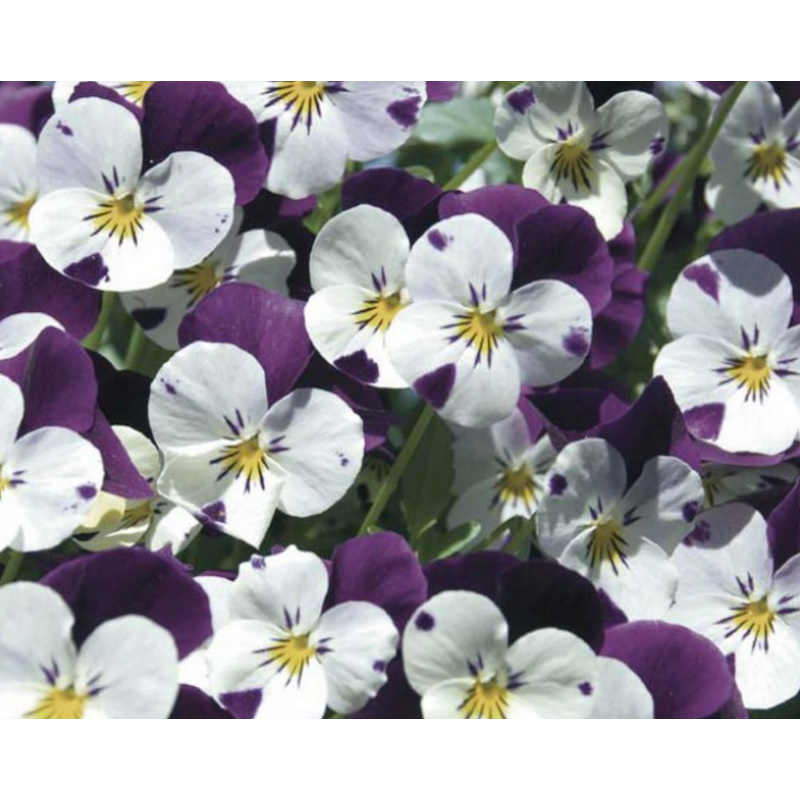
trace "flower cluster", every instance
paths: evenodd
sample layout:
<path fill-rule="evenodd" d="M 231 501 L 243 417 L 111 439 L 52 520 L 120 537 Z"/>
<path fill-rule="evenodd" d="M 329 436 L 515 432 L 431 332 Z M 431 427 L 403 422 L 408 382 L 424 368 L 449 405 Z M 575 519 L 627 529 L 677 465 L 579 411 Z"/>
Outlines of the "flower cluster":
<path fill-rule="evenodd" d="M 254 82 L 95 81 L 0 85 L 0 716 L 6 718 L 694 718 L 796 715 L 800 692 L 800 210 L 800 106 L 772 82 L 653 84 L 288 81 Z M 488 123 L 461 130 L 472 115 Z"/>

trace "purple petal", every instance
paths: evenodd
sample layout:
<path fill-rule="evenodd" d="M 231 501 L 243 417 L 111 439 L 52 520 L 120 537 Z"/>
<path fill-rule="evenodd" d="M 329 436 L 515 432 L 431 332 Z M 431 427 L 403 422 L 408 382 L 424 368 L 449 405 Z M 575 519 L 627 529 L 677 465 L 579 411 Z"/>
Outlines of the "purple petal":
<path fill-rule="evenodd" d="M 521 563 L 515 556 L 497 551 L 482 551 L 431 562 L 424 567 L 430 597 L 445 591 L 469 591 L 481 594 L 498 604 L 500 588 L 500 579 L 503 574 Z"/>
<path fill-rule="evenodd" d="M 770 515 L 768 519 L 768 536 L 776 571 L 791 558 L 800 553 L 800 483 L 798 483 Z"/>
<path fill-rule="evenodd" d="M 0 123 L 5 123 L 19 125 L 38 135 L 47 120 L 54 112 L 51 86 L 30 85 L 26 82 L 4 82 L 0 88 Z"/>
<path fill-rule="evenodd" d="M 456 95 L 461 84 L 461 81 L 427 81 L 426 86 L 427 98 L 429 102 L 445 102 L 452 99 Z"/>

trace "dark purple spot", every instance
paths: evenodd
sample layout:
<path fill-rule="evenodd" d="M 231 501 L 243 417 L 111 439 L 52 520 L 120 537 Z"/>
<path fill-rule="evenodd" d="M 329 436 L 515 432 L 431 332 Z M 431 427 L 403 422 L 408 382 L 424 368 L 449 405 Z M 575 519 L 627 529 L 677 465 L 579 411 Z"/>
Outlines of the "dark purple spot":
<path fill-rule="evenodd" d="M 556 496 L 562 496 L 568 485 L 566 477 L 560 474 L 555 474 L 550 478 L 549 485 L 550 493 Z"/>
<path fill-rule="evenodd" d="M 685 421 L 691 433 L 701 439 L 708 440 L 716 440 L 720 432 L 725 412 L 725 404 L 717 403 L 698 406 L 691 409 L 684 414 Z"/>
<path fill-rule="evenodd" d="M 381 660 L 376 660 L 373 665 L 373 670 L 377 672 L 381 673 L 385 672 L 386 668 L 386 663 Z"/>
<path fill-rule="evenodd" d="M 688 280 L 696 283 L 701 290 L 719 303 L 719 290 L 720 280 L 719 273 L 708 263 L 693 265 L 684 270 L 684 277 Z"/>
<path fill-rule="evenodd" d="M 569 334 L 563 338 L 562 343 L 565 350 L 572 355 L 579 358 L 585 357 L 589 349 L 589 343 L 586 330 L 582 328 L 571 328 Z"/>
<path fill-rule="evenodd" d="M 418 119 L 421 99 L 418 95 L 401 100 L 395 101 L 388 106 L 386 110 L 390 117 L 399 125 L 403 128 L 407 129 L 415 125 Z"/>
<path fill-rule="evenodd" d="M 226 521 L 226 508 L 223 501 L 218 501 L 203 507 L 198 517 L 202 523 L 213 527 L 216 524 L 224 524 Z"/>
<path fill-rule="evenodd" d="M 589 696 L 593 694 L 593 685 L 589 682 L 584 682 L 580 684 L 579 683 L 578 687 L 581 692 L 584 696 Z"/>
<path fill-rule="evenodd" d="M 652 139 L 650 143 L 649 148 L 650 152 L 654 155 L 658 155 L 662 153 L 664 149 L 665 142 L 665 138 L 662 136 L 657 136 Z"/>
<path fill-rule="evenodd" d="M 145 330 L 150 330 L 162 324 L 166 318 L 167 310 L 164 308 L 144 308 L 140 309 L 136 309 L 131 312 L 133 319 Z"/>
<path fill-rule="evenodd" d="M 435 626 L 435 621 L 432 615 L 422 610 L 417 616 L 415 620 L 415 627 L 419 630 L 427 632 L 431 631 Z"/>
<path fill-rule="evenodd" d="M 682 514 L 683 518 L 687 523 L 691 523 L 696 517 L 700 507 L 700 505 L 696 500 L 685 503 L 682 509 Z"/>
<path fill-rule="evenodd" d="M 419 395 L 428 402 L 434 409 L 440 409 L 446 404 L 454 385 L 456 374 L 456 368 L 454 364 L 448 364 L 424 375 L 415 381 L 414 388 Z"/>
<path fill-rule="evenodd" d="M 528 88 L 523 88 L 510 93 L 507 98 L 508 103 L 513 110 L 519 114 L 524 114 L 535 102 L 535 98 L 532 89 Z"/>
<path fill-rule="evenodd" d="M 448 238 L 438 230 L 434 229 L 429 232 L 427 236 L 429 242 L 436 250 L 443 251 L 448 247 Z"/>
<path fill-rule="evenodd" d="M 73 279 L 94 287 L 98 286 L 101 282 L 108 281 L 108 270 L 100 254 L 96 253 L 82 260 L 69 265 L 64 270 L 64 274 Z"/>
<path fill-rule="evenodd" d="M 251 557 L 251 565 L 254 569 L 259 570 L 264 569 L 265 565 L 265 558 L 262 556 L 256 555 Z"/>
<path fill-rule="evenodd" d="M 710 526 L 707 522 L 700 520 L 695 525 L 693 529 L 683 541 L 684 544 L 691 547 L 695 545 L 707 543 L 711 537 L 711 531 Z"/>
<path fill-rule="evenodd" d="M 71 138 L 74 134 L 71 128 L 67 125 L 61 121 L 58 121 L 56 126 L 59 131 L 64 135 Z"/>
<path fill-rule="evenodd" d="M 253 719 L 262 701 L 262 694 L 261 690 L 255 689 L 242 692 L 227 693 L 220 696 L 220 700 L 224 707 L 235 717 L 241 719 Z"/>
<path fill-rule="evenodd" d="M 87 484 L 79 487 L 77 491 L 79 496 L 83 499 L 88 501 L 94 498 L 97 494 L 97 490 L 95 486 Z"/>
<path fill-rule="evenodd" d="M 343 454 L 339 453 L 338 455 L 340 462 L 340 466 L 345 467 L 350 463 L 349 459 Z"/>
<path fill-rule="evenodd" d="M 336 360 L 334 364 L 338 369 L 350 376 L 363 383 L 372 384 L 378 379 L 380 373 L 378 365 L 371 359 L 368 356 L 364 350 L 359 350 L 349 355 L 344 356 Z"/>

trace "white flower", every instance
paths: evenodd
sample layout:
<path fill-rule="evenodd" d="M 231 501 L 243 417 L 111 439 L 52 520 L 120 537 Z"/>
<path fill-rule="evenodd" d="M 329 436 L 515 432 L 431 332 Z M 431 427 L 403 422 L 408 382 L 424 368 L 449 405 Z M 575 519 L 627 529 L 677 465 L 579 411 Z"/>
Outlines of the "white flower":
<path fill-rule="evenodd" d="M 197 518 L 258 548 L 277 508 L 292 516 L 306 517 L 323 512 L 340 499 L 353 484 L 361 468 L 364 449 L 363 425 L 360 418 L 336 395 L 319 389 L 297 389 L 270 406 L 268 402 L 264 372 L 257 359 L 234 345 L 197 342 L 179 351 L 161 368 L 152 385 L 149 415 L 155 439 L 166 460 L 158 485 L 159 493 L 193 513 Z"/>
<path fill-rule="evenodd" d="M 413 246 L 406 270 L 407 287 L 413 302 L 398 313 L 387 333 L 388 354 L 397 372 L 446 419 L 467 427 L 484 427 L 508 417 L 516 406 L 522 385 L 547 386 L 558 382 L 579 368 L 589 351 L 592 326 L 591 310 L 585 298 L 573 288 L 554 280 L 537 281 L 512 290 L 514 249 L 501 230 L 482 216 L 467 214 L 446 219 L 434 226 Z"/>
<path fill-rule="evenodd" d="M 213 693 L 236 715 L 260 718 L 321 718 L 327 707 L 340 714 L 351 714 L 362 708 L 386 682 L 386 666 L 396 653 L 398 634 L 386 611 L 368 602 L 349 601 L 322 611 L 328 588 L 328 573 L 323 561 L 313 554 L 300 552 L 293 546 L 276 556 L 254 558 L 241 566 L 228 598 L 228 623 L 216 632 L 208 653 Z"/>
<path fill-rule="evenodd" d="M 171 635 L 151 620 L 138 616 L 125 616 L 105 622 L 94 630 L 78 650 L 72 640 L 73 614 L 60 595 L 50 588 L 30 583 L 17 583 L 0 589 L 0 718 L 64 719 L 166 719 L 170 714 L 178 692 L 178 670 L 177 649 Z"/>
<path fill-rule="evenodd" d="M 425 81 L 252 81 L 248 82 L 223 82 L 230 93 L 252 111 L 258 122 L 276 120 L 274 151 L 265 186 L 270 191 L 292 198 L 300 198 L 331 188 L 342 178 L 347 160 L 366 161 L 388 154 L 405 143 L 417 121 L 426 98 Z"/>
<path fill-rule="evenodd" d="M 30 234 L 29 216 L 38 194 L 38 185 L 36 177 L 36 139 L 28 130 L 20 126 L 8 124 L 0 124 L 0 240 L 28 241 Z"/>
<path fill-rule="evenodd" d="M 690 628 L 714 642 L 725 655 L 734 655 L 735 678 L 747 708 L 770 708 L 795 696 L 800 690 L 800 555 L 790 559 L 775 573 L 767 536 L 766 522 L 756 511 L 742 504 L 730 504 L 703 514 L 704 536 L 678 548 L 673 557 L 680 579 L 676 602 L 667 619 Z"/>
<path fill-rule="evenodd" d="M 389 388 L 402 388 L 408 385 L 390 363 L 385 339 L 395 317 L 410 301 L 405 285 L 405 268 L 410 248 L 408 237 L 399 221 L 390 214 L 372 206 L 362 205 L 339 214 L 323 227 L 316 239 L 310 258 L 310 280 L 314 291 L 305 308 L 306 327 L 313 345 L 329 363 L 363 383 Z"/>
<path fill-rule="evenodd" d="M 38 168 L 40 195 L 30 214 L 31 238 L 51 266 L 68 276 L 105 290 L 126 291 L 148 288 L 166 281 L 176 269 L 188 268 L 200 262 L 224 238 L 233 220 L 234 186 L 231 174 L 211 157 L 195 152 L 176 152 L 142 174 L 143 155 L 140 125 L 134 114 L 118 104 L 97 98 L 84 98 L 61 107 L 46 124 L 39 139 Z"/>
<path fill-rule="evenodd" d="M 84 517 L 102 485 L 104 472 L 102 458 L 98 450 L 72 430 L 58 427 L 43 427 L 16 438 L 24 415 L 24 399 L 19 387 L 5 376 L 0 376 L 0 525 L 0 550 L 10 547 L 23 552 L 43 550 L 55 547 L 71 535 Z"/>
<path fill-rule="evenodd" d="M 800 102 L 784 118 L 780 99 L 768 81 L 749 81 L 736 102 L 715 140 L 710 153 L 715 168 L 706 188 L 706 197 L 710 206 L 723 221 L 730 225 L 752 215 L 762 203 L 774 208 L 790 208 L 800 206 L 800 154 L 797 149 L 800 144 Z"/>
<path fill-rule="evenodd" d="M 702 258 L 685 268 L 676 282 L 667 307 L 667 321 L 675 340 L 664 347 L 656 359 L 653 373 L 664 376 L 693 436 L 729 451 L 775 455 L 792 446 L 800 430 L 800 374 L 797 369 L 800 344 L 800 326 L 789 328 L 793 306 L 791 282 L 778 266 L 765 257 L 745 250 L 719 251 Z"/>
<path fill-rule="evenodd" d="M 590 714 L 593 703 L 594 684 L 598 673 L 597 657 L 588 645 L 573 634 L 555 629 L 543 629 L 524 635 L 508 647 L 508 624 L 501 611 L 486 597 L 471 592 L 453 591 L 438 594 L 418 609 L 406 627 L 403 639 L 403 660 L 406 675 L 411 686 L 421 697 L 424 718 L 467 719 L 506 719 L 585 718 Z"/>
<path fill-rule="evenodd" d="M 586 439 L 566 446 L 558 455 L 545 482 L 547 487 L 537 514 L 537 537 L 540 548 L 563 565 L 583 575 L 604 591 L 629 619 L 660 619 L 671 605 L 677 587 L 677 575 L 669 556 L 692 529 L 694 517 L 702 502 L 703 492 L 700 476 L 678 458 L 659 456 L 646 462 L 639 477 L 629 489 L 625 462 L 617 450 L 603 439 Z"/>
<path fill-rule="evenodd" d="M 571 204 L 580 206 L 593 216 L 605 239 L 612 239 L 621 231 L 627 210 L 627 197 L 625 184 L 642 176 L 656 154 L 663 152 L 668 124 L 663 106 L 654 96 L 642 92 L 628 91 L 617 94 L 596 111 L 592 98 L 584 82 L 528 82 L 517 87 L 507 94 L 495 117 L 495 132 L 501 149 L 511 157 L 525 162 L 522 181 L 524 186 L 539 191 L 553 203 L 564 198 Z"/>

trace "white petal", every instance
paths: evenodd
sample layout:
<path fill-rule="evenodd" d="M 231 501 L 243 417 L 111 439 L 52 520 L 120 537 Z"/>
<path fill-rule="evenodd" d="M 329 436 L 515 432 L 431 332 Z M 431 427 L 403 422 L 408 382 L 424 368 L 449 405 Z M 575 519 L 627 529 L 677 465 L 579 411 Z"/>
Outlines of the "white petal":
<path fill-rule="evenodd" d="M 516 87 L 505 95 L 495 114 L 494 125 L 495 134 L 501 149 L 509 156 L 517 160 L 526 161 L 538 151 L 548 139 L 540 137 L 534 129 L 530 115 L 527 113 L 536 100 L 531 83 L 523 83 Z"/>
<path fill-rule="evenodd" d="M 554 160 L 559 147 L 559 144 L 548 144 L 535 151 L 527 161 L 524 167 L 522 177 L 522 185 L 527 188 L 533 189 L 539 192 L 552 203 L 558 203 L 564 194 L 555 177 L 553 168 Z"/>
<path fill-rule="evenodd" d="M 212 627 L 213 631 L 219 631 L 232 620 L 230 610 L 230 600 L 234 582 L 226 578 L 210 575 L 201 575 L 195 579 L 208 597 L 211 613 Z"/>
<path fill-rule="evenodd" d="M 541 138 L 552 140 L 558 139 L 559 130 L 567 130 L 571 124 L 573 129 L 592 131 L 596 125 L 593 100 L 584 82 L 546 82 L 534 81 L 527 84 L 533 90 L 536 102 L 527 110 L 534 130 Z"/>
<path fill-rule="evenodd" d="M 746 155 L 734 166 L 725 167 L 718 166 L 706 185 L 705 198 L 708 205 L 721 220 L 730 226 L 754 214 L 762 202 L 762 198 L 752 185 L 742 180 L 742 174 L 746 166 Z"/>
<path fill-rule="evenodd" d="M 161 458 L 157 449 L 148 437 L 137 430 L 127 426 L 115 425 L 111 427 L 119 439 L 137 470 L 144 479 L 151 482 L 157 478 L 161 468 Z"/>
<path fill-rule="evenodd" d="M 157 511 L 152 522 L 152 526 L 145 541 L 146 546 L 152 551 L 156 552 L 168 546 L 172 554 L 176 555 L 189 545 L 200 532 L 202 525 L 186 510 L 171 503 L 161 500 L 157 506 Z"/>
<path fill-rule="evenodd" d="M 592 216 L 600 232 L 606 240 L 611 240 L 621 232 L 627 211 L 627 192 L 624 184 L 615 169 L 601 160 L 597 160 L 594 165 L 594 178 L 590 189 L 576 188 L 569 182 L 561 181 L 560 188 L 567 202 L 583 209 Z"/>
<path fill-rule="evenodd" d="M 421 706 L 423 718 L 428 719 L 463 719 L 463 707 L 475 682 L 475 678 L 459 678 L 440 682 L 430 687 L 421 698 Z"/>
<path fill-rule="evenodd" d="M 236 237 L 231 269 L 227 273 L 229 277 L 286 295 L 288 295 L 287 280 L 296 263 L 296 255 L 291 247 L 282 236 L 271 231 L 261 230 L 253 230 Z"/>
<path fill-rule="evenodd" d="M 5 376 L 0 374 L 0 406 L 3 410 L 0 420 L 0 466 L 4 462 L 9 451 L 16 439 L 18 431 L 24 415 L 24 398 L 18 385 Z"/>
<path fill-rule="evenodd" d="M 642 681 L 626 664 L 615 659 L 600 657 L 598 661 L 598 673 L 593 691 L 594 702 L 589 718 L 596 719 L 654 719 L 654 705 L 652 697 Z"/>
<path fill-rule="evenodd" d="M 27 241 L 30 234 L 29 223 L 24 211 L 38 196 L 38 186 L 36 176 L 36 139 L 28 130 L 18 125 L 0 124 L 0 239 Z"/>

